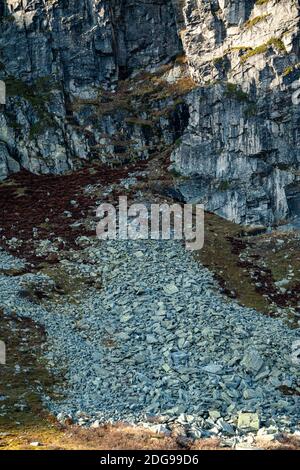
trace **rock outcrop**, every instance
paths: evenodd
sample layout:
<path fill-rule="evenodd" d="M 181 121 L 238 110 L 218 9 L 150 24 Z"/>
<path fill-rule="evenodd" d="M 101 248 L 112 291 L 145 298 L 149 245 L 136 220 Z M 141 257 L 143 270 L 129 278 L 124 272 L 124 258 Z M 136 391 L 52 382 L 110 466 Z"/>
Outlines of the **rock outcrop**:
<path fill-rule="evenodd" d="M 155 153 L 171 154 L 172 169 L 189 178 L 178 181 L 178 188 L 187 201 L 205 202 L 207 209 L 240 223 L 271 225 L 289 217 L 300 192 L 299 163 L 299 104 L 293 98 L 300 77 L 299 40 L 299 3 L 294 0 L 166 0 L 147 1 L 127 0 L 89 0 L 51 1 L 1 0 L 0 5 L 0 79 L 6 83 L 6 108 L 0 115 L 0 180 L 22 168 L 38 173 L 62 173 L 80 166 L 86 160 L 96 159 L 113 165 L 148 157 Z"/>
<path fill-rule="evenodd" d="M 135 154 L 139 157 L 149 156 L 148 148 L 154 147 L 160 139 L 147 116 L 146 104 L 138 110 L 134 100 L 135 90 L 124 89 L 120 84 L 124 84 L 129 77 L 156 70 L 169 63 L 182 53 L 182 46 L 178 35 L 172 1 L 138 2 L 131 0 L 30 1 L 9 0 L 2 2 L 0 30 L 1 66 L 1 77 L 7 85 L 7 106 L 0 125 L 0 178 L 23 167 L 31 171 L 43 173 L 51 172 L 61 173 L 74 168 L 85 159 L 115 157 L 122 153 L 123 161 Z M 176 135 L 171 122 L 170 133 Z M 130 86 L 138 85 L 137 78 Z"/>
<path fill-rule="evenodd" d="M 201 86 L 189 95 L 190 123 L 184 134 L 181 146 L 172 154 L 175 169 L 192 176 L 192 181 L 183 185 L 182 190 L 187 199 L 205 202 L 207 208 L 237 223 L 270 225 L 286 218 L 292 206 L 288 198 L 292 186 L 299 195 L 300 188 L 299 171 L 300 154 L 299 149 L 299 105 L 293 101 L 294 88 L 300 75 L 299 60 L 299 3 L 291 1 L 268 1 L 230 0 L 210 2 L 187 0 L 184 11 L 186 26 L 183 36 L 183 43 L 189 62 L 191 75 Z"/>

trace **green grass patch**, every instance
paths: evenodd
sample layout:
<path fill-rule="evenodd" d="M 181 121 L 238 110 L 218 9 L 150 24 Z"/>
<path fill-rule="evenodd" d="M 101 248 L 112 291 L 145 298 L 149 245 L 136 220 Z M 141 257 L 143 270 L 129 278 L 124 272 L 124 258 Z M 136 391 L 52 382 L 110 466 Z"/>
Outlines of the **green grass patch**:
<path fill-rule="evenodd" d="M 217 57 L 213 59 L 213 64 L 216 65 L 222 65 L 222 64 L 224 60 L 224 56 L 220 56 L 222 57 Z"/>
<path fill-rule="evenodd" d="M 0 17 L 0 24 L 4 24 L 3 25 L 15 22 L 15 18 L 13 14 L 12 16 L 11 14 L 6 16 Z"/>
<path fill-rule="evenodd" d="M 265 20 L 266 20 L 269 15 L 265 14 L 266 15 L 262 15 L 252 18 L 254 19 L 251 19 L 246 22 L 245 22 L 244 26 L 246 29 L 250 29 L 252 28 L 259 23 Z"/>
<path fill-rule="evenodd" d="M 256 0 L 256 5 L 263 5 L 269 2 L 271 0 Z"/>
<path fill-rule="evenodd" d="M 241 57 L 241 62 L 245 62 L 250 58 L 256 55 L 262 54 L 266 52 L 269 48 L 270 47 L 275 47 L 279 52 L 283 53 L 287 52 L 286 51 L 283 41 L 279 38 L 275 38 L 275 36 L 265 43 L 255 48 L 250 50 L 245 54 Z"/>
<path fill-rule="evenodd" d="M 221 181 L 219 185 L 219 188 L 217 188 L 221 191 L 226 191 L 230 189 L 230 184 L 229 182 L 224 180 L 225 181 Z"/>
<path fill-rule="evenodd" d="M 125 122 L 129 124 L 136 125 L 144 127 L 153 127 L 153 125 L 154 125 L 152 121 L 138 118 L 132 117 L 127 117 L 126 119 L 125 117 Z"/>
<path fill-rule="evenodd" d="M 300 68 L 300 63 L 298 63 L 287 67 L 286 68 L 283 73 L 283 77 L 286 77 L 293 73 L 294 71 Z"/>
<path fill-rule="evenodd" d="M 258 111 L 257 105 L 254 103 L 250 103 L 246 110 L 245 111 L 245 117 L 248 118 L 256 116 Z"/>

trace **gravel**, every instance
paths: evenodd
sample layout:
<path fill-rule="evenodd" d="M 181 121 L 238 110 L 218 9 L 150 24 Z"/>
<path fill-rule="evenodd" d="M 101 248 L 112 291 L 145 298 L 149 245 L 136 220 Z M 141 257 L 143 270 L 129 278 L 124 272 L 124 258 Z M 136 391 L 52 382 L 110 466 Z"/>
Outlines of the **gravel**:
<path fill-rule="evenodd" d="M 2 249 L 0 249 L 0 273 L 14 269 L 23 269 L 25 266 L 25 262 L 22 260 L 17 259 L 13 257 Z"/>
<path fill-rule="evenodd" d="M 39 284 L 39 275 L 28 274 L 11 277 L 0 273 L 0 305 L 6 313 L 15 312 L 21 316 L 29 317 L 43 325 L 47 333 L 47 348 L 46 357 L 49 369 L 55 374 L 64 373 L 64 382 L 56 387 L 64 394 L 61 400 L 44 397 L 45 405 L 60 420 L 70 417 L 79 424 L 97 426 L 104 422 L 149 423 L 160 417 L 160 425 L 182 420 L 194 436 L 231 435 L 236 431 L 238 422 L 263 427 L 273 426 L 277 430 L 298 431 L 300 418 L 299 395 L 282 395 L 279 386 L 299 387 L 299 364 L 292 360 L 293 345 L 299 338 L 299 332 L 288 328 L 281 320 L 270 318 L 227 299 L 220 294 L 210 272 L 196 262 L 180 243 L 173 241 L 116 241 L 92 243 L 76 254 L 74 261 L 81 270 L 99 277 L 102 287 L 80 290 L 80 300 L 75 303 L 64 297 L 59 302 L 50 299 L 36 304 L 22 294 L 26 278 Z M 3 271 L 18 262 L 0 250 L 0 265 Z"/>

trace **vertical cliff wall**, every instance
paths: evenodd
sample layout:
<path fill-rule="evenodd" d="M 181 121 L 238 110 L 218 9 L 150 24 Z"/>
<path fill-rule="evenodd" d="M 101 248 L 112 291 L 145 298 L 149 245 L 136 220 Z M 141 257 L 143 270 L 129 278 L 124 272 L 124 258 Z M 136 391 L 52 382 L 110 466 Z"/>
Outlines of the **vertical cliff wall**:
<path fill-rule="evenodd" d="M 128 82 L 129 77 L 149 73 L 171 63 L 182 51 L 182 45 L 178 35 L 174 12 L 171 1 L 140 2 L 129 0 L 79 0 L 42 1 L 6 0 L 1 2 L 0 41 L 0 78 L 5 81 L 7 89 L 7 104 L 5 112 L 0 118 L 0 177 L 4 178 L 8 174 L 23 167 L 35 172 L 51 172 L 60 173 L 78 166 L 82 160 L 100 157 L 105 160 L 105 145 L 109 156 L 117 154 L 114 143 L 118 142 L 128 157 L 139 147 L 138 157 L 148 156 L 147 148 L 156 145 L 152 141 L 161 141 L 160 133 L 151 127 L 138 125 L 139 121 L 146 121 L 146 102 L 144 107 L 138 106 L 129 90 L 117 93 L 120 82 L 129 88 L 135 85 Z M 140 141 L 129 149 L 129 141 L 133 141 L 133 134 Z M 131 123 L 124 122 L 125 117 L 133 119 Z"/>
<path fill-rule="evenodd" d="M 299 172 L 299 104 L 293 97 L 300 75 L 299 46 L 299 3 L 295 1 L 228 0 L 207 2 L 200 0 L 187 0 L 184 10 L 185 28 L 182 34 L 184 47 L 189 61 L 191 75 L 200 86 L 188 96 L 191 119 L 180 146 L 172 155 L 175 168 L 192 178 L 181 188 L 187 199 L 205 202 L 206 207 L 229 219 L 248 224 L 272 224 L 288 217 L 290 211 L 288 192 L 291 187 L 300 193 Z"/>
<path fill-rule="evenodd" d="M 204 202 L 208 209 L 237 222 L 249 224 L 271 224 L 290 216 L 289 199 L 300 193 L 299 172 L 299 107 L 292 97 L 300 77 L 299 38 L 299 2 L 294 0 L 170 0 L 143 1 L 130 0 L 0 0 L 0 78 L 6 82 L 7 98 L 5 110 L 0 116 L 0 179 L 22 168 L 39 173 L 62 173 L 77 167 L 85 160 L 97 159 L 107 163 L 118 164 L 164 152 L 171 154 L 172 168 L 189 178 L 179 188 L 186 200 Z"/>

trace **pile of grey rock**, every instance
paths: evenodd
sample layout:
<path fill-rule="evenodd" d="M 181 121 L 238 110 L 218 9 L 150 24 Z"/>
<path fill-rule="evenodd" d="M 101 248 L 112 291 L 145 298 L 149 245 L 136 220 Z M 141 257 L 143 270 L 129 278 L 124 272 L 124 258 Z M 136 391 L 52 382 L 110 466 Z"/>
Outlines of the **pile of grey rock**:
<path fill-rule="evenodd" d="M 79 302 L 70 302 L 67 297 L 59 303 L 46 298 L 41 302 L 35 302 L 21 295 L 24 275 L 10 277 L 0 274 L 0 306 L 8 313 L 14 311 L 43 325 L 47 333 L 47 359 L 49 368 L 57 375 L 64 373 L 64 381 L 57 387 L 64 397 L 57 401 L 47 396 L 43 397 L 49 410 L 62 421 L 68 418 L 81 425 L 97 427 L 104 422 L 116 422 L 143 423 L 159 431 L 169 431 L 179 425 L 189 436 L 226 436 L 234 442 L 235 436 L 251 432 L 276 435 L 281 431 L 298 432 L 300 415 L 299 398 L 299 364 L 293 360 L 299 335 L 298 330 L 292 330 L 280 320 L 267 317 L 253 310 L 244 308 L 221 295 L 209 271 L 194 260 L 179 242 L 172 241 L 96 241 L 76 252 L 78 266 L 83 265 L 86 272 L 101 277 L 101 289 L 82 290 Z M 282 389 L 294 390 L 294 394 L 283 395 Z M 7 255 L 0 252 L 7 262 Z"/>

